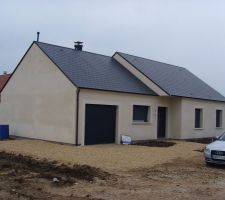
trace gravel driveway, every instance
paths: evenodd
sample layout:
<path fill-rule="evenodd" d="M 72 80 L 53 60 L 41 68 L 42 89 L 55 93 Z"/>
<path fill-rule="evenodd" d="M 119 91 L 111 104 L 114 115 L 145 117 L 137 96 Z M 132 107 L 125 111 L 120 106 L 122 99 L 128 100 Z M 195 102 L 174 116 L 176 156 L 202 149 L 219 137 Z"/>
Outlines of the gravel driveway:
<path fill-rule="evenodd" d="M 148 147 L 132 145 L 133 146 L 111 144 L 103 145 L 98 145 L 77 147 L 70 145 L 65 145 L 43 141 L 39 140 L 17 139 L 16 140 L 0 141 L 0 151 L 19 153 L 31 156 L 35 158 L 46 158 L 50 160 L 55 160 L 73 164 L 86 164 L 94 167 L 98 167 L 107 171 L 112 172 L 118 173 L 128 171 L 132 169 L 143 167 L 144 168 L 152 167 L 152 166 L 168 162 L 175 159 L 180 158 L 190 158 L 194 156 L 199 154 L 199 152 L 193 150 L 203 149 L 204 145 L 195 143 L 188 142 L 176 141 L 176 145 L 169 147 Z"/>

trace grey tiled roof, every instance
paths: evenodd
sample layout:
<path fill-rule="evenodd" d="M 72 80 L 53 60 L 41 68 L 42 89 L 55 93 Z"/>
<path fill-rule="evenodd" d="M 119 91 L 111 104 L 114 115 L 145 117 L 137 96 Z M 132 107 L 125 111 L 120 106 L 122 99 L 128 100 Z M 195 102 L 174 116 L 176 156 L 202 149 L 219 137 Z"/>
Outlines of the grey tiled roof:
<path fill-rule="evenodd" d="M 61 70 L 76 86 L 83 88 L 87 88 L 104 90 L 124 92 L 141 94 L 156 95 L 153 91 L 146 86 L 138 79 L 122 66 L 119 64 L 111 57 L 87 52 L 83 51 L 78 51 L 73 49 L 39 42 L 35 42 L 44 52 Z"/>
<path fill-rule="evenodd" d="M 125 59 L 137 69 L 145 75 L 162 89 L 172 96 L 177 96 L 194 98 L 221 101 L 225 101 L 225 97 L 223 96 L 214 89 L 193 74 L 191 72 L 184 68 L 171 65 L 151 60 L 143 58 L 122 53 L 117 53 Z"/>

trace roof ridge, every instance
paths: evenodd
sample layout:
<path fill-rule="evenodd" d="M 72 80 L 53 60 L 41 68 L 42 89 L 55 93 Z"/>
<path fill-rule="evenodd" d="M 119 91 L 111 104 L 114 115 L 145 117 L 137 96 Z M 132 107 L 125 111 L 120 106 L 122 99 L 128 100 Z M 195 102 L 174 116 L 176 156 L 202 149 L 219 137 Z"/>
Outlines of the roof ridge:
<path fill-rule="evenodd" d="M 121 54 L 125 54 L 126 55 L 135 57 L 143 59 L 150 61 L 157 62 L 158 63 L 165 64 L 170 66 L 179 68 L 187 70 L 187 68 L 175 65 L 163 62 L 154 60 L 147 58 L 143 57 L 130 54 L 121 52 L 117 52 L 115 53 Z"/>
<path fill-rule="evenodd" d="M 34 41 L 34 43 L 38 43 L 36 44 L 41 43 L 47 45 L 56 46 L 54 47 L 64 48 L 72 50 L 76 50 L 75 49 L 68 47 L 57 45 L 44 42 L 40 42 Z M 112 57 L 110 56 L 98 53 L 91 52 L 82 50 L 81 52 L 92 54 L 93 54 L 106 57 Z"/>

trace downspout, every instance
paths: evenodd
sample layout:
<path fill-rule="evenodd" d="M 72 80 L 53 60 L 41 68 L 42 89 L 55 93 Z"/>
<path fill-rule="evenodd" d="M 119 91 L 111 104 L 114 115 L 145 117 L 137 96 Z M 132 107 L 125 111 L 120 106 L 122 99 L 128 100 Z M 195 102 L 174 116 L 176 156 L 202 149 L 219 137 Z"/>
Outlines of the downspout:
<path fill-rule="evenodd" d="M 78 144 L 78 135 L 79 121 L 79 100 L 80 88 L 77 88 L 76 101 L 76 130 L 75 137 L 76 135 L 75 140 L 75 144 L 76 146 L 80 146 L 80 144 Z"/>

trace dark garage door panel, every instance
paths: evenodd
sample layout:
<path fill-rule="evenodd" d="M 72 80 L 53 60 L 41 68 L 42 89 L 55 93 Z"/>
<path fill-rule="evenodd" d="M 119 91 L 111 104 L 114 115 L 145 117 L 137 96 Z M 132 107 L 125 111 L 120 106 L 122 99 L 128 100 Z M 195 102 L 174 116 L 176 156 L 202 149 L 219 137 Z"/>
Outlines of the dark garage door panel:
<path fill-rule="evenodd" d="M 115 143 L 116 115 L 116 106 L 104 105 L 88 104 L 86 105 L 85 118 L 85 144 L 98 144 Z"/>

